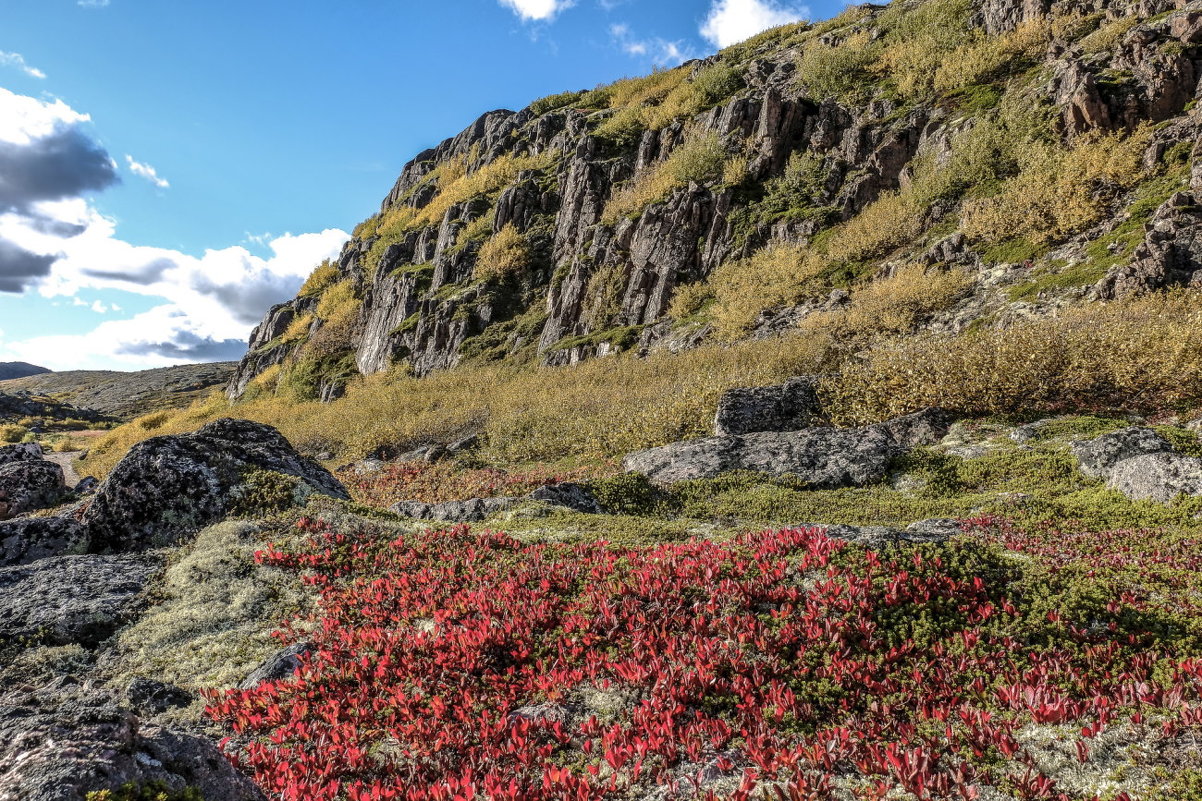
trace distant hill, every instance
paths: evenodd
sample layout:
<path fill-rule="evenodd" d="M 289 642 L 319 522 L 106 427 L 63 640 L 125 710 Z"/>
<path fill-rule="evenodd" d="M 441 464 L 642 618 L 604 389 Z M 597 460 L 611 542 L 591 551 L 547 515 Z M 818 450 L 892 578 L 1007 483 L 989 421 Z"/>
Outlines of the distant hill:
<path fill-rule="evenodd" d="M 50 373 L 51 371 L 46 368 L 23 362 L 0 362 L 0 380 L 17 379 L 37 375 Z"/>
<path fill-rule="evenodd" d="M 24 391 L 52 397 L 62 402 L 123 419 L 129 419 L 152 411 L 184 407 L 213 388 L 226 385 L 237 363 L 225 362 L 176 366 L 135 372 L 89 371 L 45 372 L 20 378 L 0 381 L 0 393 L 13 393 Z"/>

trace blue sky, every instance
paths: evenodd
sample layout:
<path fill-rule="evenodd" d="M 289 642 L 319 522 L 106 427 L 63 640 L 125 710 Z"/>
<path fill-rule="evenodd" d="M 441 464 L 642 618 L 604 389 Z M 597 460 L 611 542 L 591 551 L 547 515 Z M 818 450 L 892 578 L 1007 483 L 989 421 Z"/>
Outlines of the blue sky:
<path fill-rule="evenodd" d="M 459 131 L 487 109 L 522 107 L 538 97 L 569 89 L 581 89 L 707 54 L 768 27 L 802 18 L 831 16 L 841 6 L 762 0 L 342 0 L 0 0 L 0 360 L 27 360 L 55 369 L 136 368 L 237 357 L 252 326 L 269 305 L 291 297 L 314 264 L 337 251 L 354 224 L 374 212 L 404 163 L 418 152 Z"/>

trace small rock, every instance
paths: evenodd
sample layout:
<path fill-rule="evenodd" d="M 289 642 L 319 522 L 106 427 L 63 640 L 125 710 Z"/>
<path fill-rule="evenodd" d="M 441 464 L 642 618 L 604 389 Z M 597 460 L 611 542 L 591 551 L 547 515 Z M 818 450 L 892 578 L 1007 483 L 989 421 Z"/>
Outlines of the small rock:
<path fill-rule="evenodd" d="M 345 488 L 322 466 L 300 455 L 274 427 L 243 420 L 222 419 L 206 425 L 193 434 L 154 437 L 134 446 L 99 487 L 83 518 L 92 534 L 92 549 L 114 552 L 138 551 L 178 542 L 182 538 L 224 518 L 240 494 L 244 476 L 251 471 L 272 471 L 301 479 L 309 491 L 349 501 Z"/>
<path fill-rule="evenodd" d="M 34 517 L 0 522 L 0 567 L 28 564 L 43 559 L 70 554 L 83 554 L 88 550 L 89 538 L 86 528 L 73 519 L 58 517 Z"/>
<path fill-rule="evenodd" d="M 95 477 L 87 476 L 78 482 L 73 491 L 78 495 L 90 495 L 95 493 L 98 488 L 100 483 Z"/>
<path fill-rule="evenodd" d="M 202 798 L 225 801 L 263 801 L 264 797 L 250 779 L 238 773 L 213 742 L 203 737 L 141 722 L 135 714 L 121 708 L 114 696 L 90 685 L 10 693 L 0 698 L 0 801 L 84 801 L 96 792 L 118 792 L 126 785 L 142 786 L 158 782 L 174 794 L 190 789 Z"/>
<path fill-rule="evenodd" d="M 545 486 L 537 489 L 528 496 L 531 500 L 539 501 L 553 505 L 570 509 L 577 512 L 589 514 L 601 514 L 602 510 L 595 496 L 580 484 L 568 482 Z"/>
<path fill-rule="evenodd" d="M 675 443 L 630 454 L 622 461 L 625 471 L 643 473 L 656 483 L 669 484 L 687 480 L 713 478 L 725 472 L 736 470 L 749 470 L 778 476 L 792 474 L 813 487 L 823 489 L 863 485 L 880 481 L 887 477 L 891 461 L 902 451 L 886 428 L 877 425 L 861 429 L 814 428 L 791 432 L 762 432 L 737 436 L 705 438 Z"/>
<path fill-rule="evenodd" d="M 497 498 L 476 498 L 463 501 L 455 501 L 432 504 L 415 501 L 400 501 L 390 507 L 390 511 L 403 516 L 421 520 L 429 520 L 449 522 L 479 522 L 492 515 L 510 508 L 522 499 L 514 497 L 501 497 Z"/>
<path fill-rule="evenodd" d="M 1142 427 L 1131 427 L 1090 440 L 1078 441 L 1071 443 L 1072 450 L 1079 462 L 1081 471 L 1088 476 L 1096 478 L 1106 478 L 1113 467 L 1120 462 L 1135 456 L 1154 453 L 1164 453 L 1172 450 L 1171 444 L 1150 428 Z"/>
<path fill-rule="evenodd" d="M 478 434 L 472 434 L 461 438 L 447 445 L 445 450 L 452 455 L 457 455 L 477 448 L 481 439 Z"/>
<path fill-rule="evenodd" d="M 44 459 L 44 451 L 39 443 L 21 443 L 20 444 L 10 445 L 0 447 L 0 466 L 21 461 L 36 461 Z"/>
<path fill-rule="evenodd" d="M 292 677 L 302 666 L 301 657 L 312 654 L 315 649 L 311 643 L 303 642 L 286 647 L 270 657 L 259 667 L 250 673 L 244 681 L 239 684 L 239 689 L 247 690 L 256 688 L 261 684 L 268 681 L 279 681 Z"/>
<path fill-rule="evenodd" d="M 126 688 L 126 698 L 134 711 L 143 715 L 154 715 L 161 714 L 173 708 L 185 707 L 196 701 L 196 695 L 174 685 L 146 678 L 135 678 Z"/>
<path fill-rule="evenodd" d="M 919 521 L 910 524 L 902 534 L 902 539 L 913 542 L 943 542 L 962 533 L 962 527 L 959 520 L 948 518 L 936 518 Z"/>
<path fill-rule="evenodd" d="M 937 444 L 947 433 L 954 420 L 954 416 L 946 410 L 935 407 L 929 407 L 919 411 L 878 424 L 874 427 L 888 432 L 897 445 L 906 449 Z"/>

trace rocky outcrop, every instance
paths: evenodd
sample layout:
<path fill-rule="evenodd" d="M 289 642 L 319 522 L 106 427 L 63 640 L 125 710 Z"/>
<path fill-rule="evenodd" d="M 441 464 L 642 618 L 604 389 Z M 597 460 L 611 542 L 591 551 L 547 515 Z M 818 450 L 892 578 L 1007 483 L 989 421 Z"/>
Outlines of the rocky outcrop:
<path fill-rule="evenodd" d="M 0 567 L 28 564 L 41 559 L 71 554 L 82 554 L 87 552 L 90 540 L 86 528 L 76 520 L 60 517 L 32 517 L 0 522 Z"/>
<path fill-rule="evenodd" d="M 1178 192 L 1157 209 L 1149 225 L 1143 242 L 1137 246 L 1129 263 L 1115 267 L 1095 288 L 1096 296 L 1107 299 L 1135 295 L 1176 286 L 1202 285 L 1202 205 L 1196 192 Z"/>
<path fill-rule="evenodd" d="M 42 559 L 28 565 L 0 568 L 0 644 L 20 643 L 26 646 L 38 644 L 96 646 L 130 619 L 141 606 L 140 595 L 150 579 L 161 566 L 161 559 L 140 555 L 120 555 L 116 556 L 83 555 Z"/>
<path fill-rule="evenodd" d="M 43 459 L 14 461 L 0 467 L 0 520 L 6 520 L 21 514 L 54 506 L 62 500 L 67 491 L 62 468 L 54 463 Z"/>
<path fill-rule="evenodd" d="M 879 426 L 857 429 L 817 428 L 791 432 L 762 432 L 737 436 L 705 438 L 675 443 L 630 454 L 623 459 L 623 470 L 644 474 L 657 484 L 670 484 L 688 480 L 713 478 L 725 472 L 740 470 L 757 471 L 777 476 L 792 474 L 815 489 L 830 489 L 848 486 L 861 486 L 880 481 L 887 475 L 890 464 L 902 449 L 887 431 Z"/>
<path fill-rule="evenodd" d="M 136 715 L 122 708 L 115 697 L 97 687 L 68 687 L 13 691 L 0 697 L 0 801 L 84 801 L 103 791 L 116 793 L 126 786 L 157 786 L 166 792 L 181 793 L 187 789 L 210 801 L 265 801 L 262 792 L 246 777 L 240 774 L 209 739 L 142 722 Z"/>
<path fill-rule="evenodd" d="M 41 445 L 34 443 L 21 443 L 0 447 L 0 467 L 17 462 L 43 460 L 45 455 Z"/>
<path fill-rule="evenodd" d="M 804 375 L 775 386 L 731 389 L 724 393 L 719 401 L 714 423 L 714 435 L 729 436 L 764 431 L 787 431 L 822 425 L 827 422 L 817 393 L 818 378 Z"/>
<path fill-rule="evenodd" d="M 208 424 L 193 434 L 154 437 L 133 447 L 100 486 L 82 518 L 90 530 L 92 550 L 100 552 L 136 551 L 176 542 L 227 516 L 236 500 L 241 499 L 248 474 L 254 471 L 269 471 L 300 479 L 296 501 L 301 503 L 306 495 L 316 493 L 349 500 L 346 489 L 322 466 L 298 454 L 276 428 L 248 421 L 224 419 Z"/>
<path fill-rule="evenodd" d="M 1072 443 L 1072 449 L 1079 462 L 1081 471 L 1091 477 L 1106 479 L 1108 487 L 1115 489 L 1134 500 L 1149 500 L 1169 504 L 1181 494 L 1195 496 L 1202 495 L 1202 460 L 1176 452 L 1168 441 L 1149 428 L 1132 427 L 1091 440 Z"/>

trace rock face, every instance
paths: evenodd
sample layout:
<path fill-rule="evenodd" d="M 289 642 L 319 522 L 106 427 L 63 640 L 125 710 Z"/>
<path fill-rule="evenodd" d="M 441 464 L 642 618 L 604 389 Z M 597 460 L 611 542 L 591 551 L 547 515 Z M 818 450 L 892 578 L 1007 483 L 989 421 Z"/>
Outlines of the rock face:
<path fill-rule="evenodd" d="M 22 443 L 0 447 L 0 467 L 17 462 L 43 460 L 45 455 L 41 446 L 36 443 Z"/>
<path fill-rule="evenodd" d="M 1131 427 L 1093 440 L 1074 442 L 1072 448 L 1083 473 L 1091 477 L 1107 479 L 1107 487 L 1114 488 L 1133 500 L 1150 500 L 1162 503 L 1169 503 L 1182 494 L 1195 496 L 1202 495 L 1202 460 L 1175 452 L 1169 442 L 1152 430 L 1144 427 Z"/>
<path fill-rule="evenodd" d="M 1195 192 L 1177 192 L 1156 211 L 1142 242 L 1135 250 L 1130 263 L 1116 267 L 1094 289 L 1098 296 L 1107 299 L 1135 295 L 1176 286 L 1202 285 L 1202 203 L 1199 199 L 1202 195 Z"/>
<path fill-rule="evenodd" d="M 748 470 L 777 475 L 793 474 L 816 489 L 828 489 L 849 486 L 860 486 L 882 480 L 887 474 L 890 464 L 902 449 L 885 428 L 876 426 L 859 429 L 816 428 L 792 432 L 762 432 L 738 436 L 705 438 L 675 443 L 630 454 L 622 461 L 625 471 L 643 473 L 656 483 L 669 484 L 687 480 L 712 478 L 732 470 Z"/>
<path fill-rule="evenodd" d="M 349 500 L 346 489 L 322 466 L 299 455 L 275 428 L 253 422 L 224 419 L 208 424 L 193 434 L 155 437 L 136 445 L 101 484 L 83 517 L 90 531 L 93 551 L 130 552 L 172 543 L 226 516 L 248 471 L 265 470 L 299 478 L 310 492 Z"/>
<path fill-rule="evenodd" d="M 28 565 L 0 568 L 0 643 L 21 642 L 27 644 L 65 645 L 74 644 L 93 647 L 108 637 L 140 608 L 139 595 L 162 562 L 157 558 L 135 555 L 108 556 L 84 555 L 43 559 Z"/>
<path fill-rule="evenodd" d="M 714 435 L 728 436 L 767 431 L 788 431 L 823 425 L 826 421 L 817 392 L 818 378 L 805 375 L 774 386 L 732 389 L 724 393 L 720 399 L 714 423 Z"/>
<path fill-rule="evenodd" d="M 70 554 L 81 554 L 86 552 L 90 541 L 86 528 L 74 519 L 55 517 L 25 518 L 0 522 L 0 567 L 28 564 L 41 559 Z"/>
<path fill-rule="evenodd" d="M 86 687 L 67 690 L 10 693 L 0 697 L 0 801 L 85 801 L 94 791 L 119 791 L 126 783 L 141 786 L 156 782 L 176 793 L 190 788 L 208 801 L 263 801 L 264 796 L 246 777 L 239 774 L 211 740 L 141 723 L 137 716 L 121 708 L 115 699 L 102 690 Z"/>
<path fill-rule="evenodd" d="M 29 512 L 54 506 L 65 496 L 66 488 L 63 471 L 59 465 L 45 459 L 12 461 L 0 467 L 0 520 L 4 520 Z"/>

